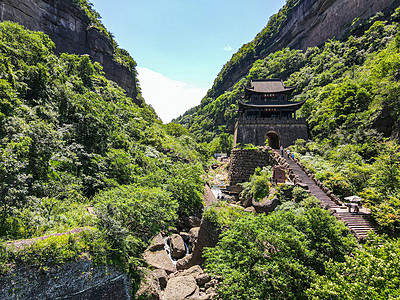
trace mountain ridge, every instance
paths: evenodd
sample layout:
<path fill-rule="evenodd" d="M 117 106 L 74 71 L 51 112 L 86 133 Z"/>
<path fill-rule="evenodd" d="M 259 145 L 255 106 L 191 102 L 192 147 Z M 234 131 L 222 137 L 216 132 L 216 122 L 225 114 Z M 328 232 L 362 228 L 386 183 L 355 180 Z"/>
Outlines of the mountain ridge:
<path fill-rule="evenodd" d="M 263 59 L 269 54 L 286 47 L 303 50 L 307 49 L 308 47 L 319 46 L 328 40 L 335 37 L 339 38 L 344 35 L 353 27 L 357 26 L 364 20 L 380 11 L 394 7 L 400 2 L 391 0 L 367 1 L 339 0 L 288 0 L 285 6 L 276 14 L 271 17 L 268 23 L 252 41 L 242 46 L 223 67 L 214 82 L 212 87 L 208 92 L 206 97 L 217 97 L 233 87 L 238 80 L 247 74 L 254 62 L 258 59 Z M 346 12 L 342 17 L 338 14 Z M 278 27 L 278 31 L 274 32 L 275 27 Z M 353 23 L 358 17 L 358 21 Z"/>

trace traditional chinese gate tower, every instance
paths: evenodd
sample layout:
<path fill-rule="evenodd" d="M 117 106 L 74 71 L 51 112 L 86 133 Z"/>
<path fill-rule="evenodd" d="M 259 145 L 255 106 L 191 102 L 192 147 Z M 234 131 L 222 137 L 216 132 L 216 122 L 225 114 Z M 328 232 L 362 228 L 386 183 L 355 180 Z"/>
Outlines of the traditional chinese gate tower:
<path fill-rule="evenodd" d="M 293 102 L 287 101 L 294 89 L 293 87 L 286 87 L 281 80 L 271 79 L 259 79 L 251 81 L 251 86 L 245 89 L 244 101 L 239 101 L 238 119 L 235 127 L 234 142 L 234 148 L 238 145 L 251 144 L 258 146 L 265 145 L 266 139 L 272 148 L 279 148 L 281 145 L 285 147 L 294 143 L 296 139 L 308 140 L 308 133 L 305 119 L 296 118 L 296 112 L 305 102 Z"/>

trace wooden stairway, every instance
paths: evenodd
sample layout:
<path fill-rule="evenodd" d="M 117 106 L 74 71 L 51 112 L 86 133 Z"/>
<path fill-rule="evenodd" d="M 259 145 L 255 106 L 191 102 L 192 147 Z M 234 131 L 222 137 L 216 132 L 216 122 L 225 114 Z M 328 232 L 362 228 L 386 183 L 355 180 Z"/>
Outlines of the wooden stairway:
<path fill-rule="evenodd" d="M 308 177 L 306 173 L 291 159 L 290 159 L 284 154 L 284 158 L 294 173 L 300 180 L 303 184 L 307 185 L 312 195 L 319 199 L 322 207 L 336 211 L 335 216 L 340 220 L 344 222 L 345 224 L 359 240 L 364 240 L 366 237 L 369 231 L 377 231 L 371 221 L 371 218 L 369 212 L 361 210 L 359 213 L 350 213 L 347 207 L 343 205 L 338 204 L 331 200 L 312 179 Z M 276 154 L 280 156 L 280 150 L 274 150 Z"/>

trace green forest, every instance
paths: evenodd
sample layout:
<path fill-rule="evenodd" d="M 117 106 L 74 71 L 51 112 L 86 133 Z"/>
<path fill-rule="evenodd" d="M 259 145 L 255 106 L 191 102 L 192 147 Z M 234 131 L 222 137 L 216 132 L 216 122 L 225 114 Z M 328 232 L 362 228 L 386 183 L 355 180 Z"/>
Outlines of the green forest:
<path fill-rule="evenodd" d="M 2 240 L 13 240 L 31 238 L 78 228 L 91 228 L 71 238 L 57 237 L 19 252 L 7 251 L 4 244 L 0 249 L 0 272 L 7 272 L 13 261 L 47 260 L 51 255 L 61 262 L 87 251 L 99 262 L 112 262 L 125 268 L 135 278 L 140 255 L 151 237 L 174 223 L 178 218 L 202 209 L 203 181 L 201 177 L 208 152 L 199 146 L 183 127 L 175 124 L 164 125 L 149 106 L 138 107 L 116 84 L 106 79 L 99 64 L 91 62 L 88 56 L 79 56 L 68 54 L 57 56 L 53 53 L 54 43 L 43 33 L 29 31 L 13 23 L 5 22 L 0 25 L 1 78 L 0 83 L 1 98 L 0 131 L 0 235 Z M 88 212 L 87 207 L 93 207 L 97 212 L 96 218 Z"/>
<path fill-rule="evenodd" d="M 60 265 L 86 256 L 97 265 L 113 265 L 130 276 L 134 294 L 139 288 L 145 263 L 142 255 L 156 234 L 169 231 L 184 217 L 197 215 L 215 226 L 220 234 L 217 245 L 204 251 L 204 270 L 219 282 L 215 289 L 217 299 L 398 299 L 400 295 L 400 159 L 400 8 L 388 15 L 379 14 L 365 21 L 344 39 L 327 41 L 323 46 L 302 50 L 282 49 L 254 62 L 249 72 L 228 93 L 220 90 L 225 76 L 269 47 L 291 10 L 300 0 L 288 1 L 283 9 L 274 16 L 253 42 L 244 45 L 224 67 L 208 94 L 197 107 L 190 110 L 174 122 L 163 124 L 153 109 L 144 102 L 140 107 L 114 82 L 107 80 L 100 64 L 92 61 L 88 55 L 54 54 L 55 44 L 45 34 L 28 30 L 12 22 L 0 22 L 0 278 L 21 264 L 36 265 L 45 273 L 48 263 Z M 280 205 L 272 213 L 255 215 L 222 200 L 205 209 L 203 201 L 204 187 L 210 175 L 210 166 L 220 166 L 211 156 L 216 152 L 230 152 L 238 102 L 251 79 L 282 78 L 287 86 L 296 86 L 293 101 L 306 101 L 297 116 L 307 118 L 310 140 L 299 140 L 289 148 L 305 166 L 341 199 L 350 195 L 359 195 L 364 199 L 378 229 L 378 234 L 370 234 L 365 243 L 360 244 L 345 225 L 320 206 L 317 199 L 298 186 L 282 184 L 273 188 Z M 256 169 L 239 197 L 260 201 L 272 192 L 271 168 Z M 124 50 L 119 48 L 112 35 L 99 21 L 100 17 L 86 0 L 73 1 L 113 43 L 116 60 L 136 74 L 134 59 Z M 56 235 L 19 249 L 12 245 L 16 241 L 71 231 L 78 230 L 74 235 Z"/>
<path fill-rule="evenodd" d="M 195 135 L 200 142 L 209 143 L 217 148 L 223 148 L 221 141 L 232 139 L 233 130 L 236 119 L 237 102 L 244 93 L 244 87 L 249 85 L 251 79 L 266 78 L 284 78 L 286 86 L 296 86 L 293 101 L 306 101 L 298 115 L 307 119 L 310 135 L 310 141 L 298 141 L 292 148 L 298 158 L 323 182 L 341 198 L 358 193 L 369 202 L 375 219 L 385 232 L 394 234 L 398 230 L 400 214 L 400 198 L 399 139 L 400 109 L 399 95 L 400 39 L 398 21 L 400 10 L 396 10 L 389 18 L 384 20 L 382 15 L 378 15 L 365 22 L 364 27 L 368 28 L 362 36 L 350 36 L 344 41 L 330 40 L 322 47 L 310 48 L 306 51 L 285 49 L 270 54 L 265 59 L 256 61 L 246 77 L 242 78 L 234 87 L 232 92 L 227 92 L 215 99 L 208 97 L 204 98 L 200 106 L 188 112 L 177 121 Z"/>
<path fill-rule="evenodd" d="M 196 136 L 200 142 L 209 143 L 221 149 L 220 141 L 232 139 L 238 101 L 244 93 L 244 87 L 249 86 L 251 79 L 282 78 L 287 86 L 296 86 L 293 101 L 307 101 L 297 116 L 306 118 L 310 135 L 310 141 L 298 140 L 290 149 L 309 170 L 341 199 L 350 195 L 360 195 L 365 201 L 380 231 L 380 236 L 372 236 L 361 249 L 354 248 L 345 240 L 332 241 L 334 229 L 325 222 L 319 223 L 319 228 L 310 229 L 307 223 L 296 224 L 296 218 L 307 218 L 304 214 L 315 214 L 319 210 L 315 207 L 309 208 L 310 201 L 303 205 L 293 196 L 288 207 L 285 201 L 277 211 L 265 217 L 242 216 L 233 222 L 224 223 L 223 228 L 227 228 L 217 246 L 208 252 L 207 266 L 211 272 L 224 278 L 223 284 L 217 294 L 223 299 L 386 299 L 399 297 L 398 279 L 398 240 L 400 221 L 400 154 L 399 137 L 400 115 L 399 86 L 400 55 L 399 8 L 390 15 L 379 14 L 365 21 L 343 40 L 329 40 L 321 47 L 310 48 L 305 51 L 285 49 L 269 54 L 266 58 L 255 61 L 247 76 L 243 77 L 231 90 L 220 95 L 215 90 L 217 83 L 199 105 L 176 120 Z M 326 225 L 330 234 L 322 242 L 308 241 L 303 247 L 289 240 L 295 235 L 298 244 L 300 236 L 307 240 L 307 233 L 323 230 Z M 268 175 L 255 176 L 246 188 L 256 197 L 256 193 L 268 192 Z M 329 253 L 318 267 L 315 258 L 303 258 L 301 253 L 312 256 L 317 247 L 327 247 L 320 253 Z M 223 76 L 226 68 L 237 64 L 236 56 L 243 55 L 243 47 L 222 70 L 216 82 Z M 265 256 L 265 243 L 274 248 L 285 239 L 281 251 L 269 250 L 269 255 Z M 281 234 L 297 230 L 286 237 Z M 269 240 L 278 235 L 279 242 Z M 338 245 L 340 249 L 330 249 L 333 244 Z M 312 219 L 322 220 L 314 215 Z M 250 45 L 257 42 L 258 37 Z M 276 219 L 280 220 L 278 227 Z"/>

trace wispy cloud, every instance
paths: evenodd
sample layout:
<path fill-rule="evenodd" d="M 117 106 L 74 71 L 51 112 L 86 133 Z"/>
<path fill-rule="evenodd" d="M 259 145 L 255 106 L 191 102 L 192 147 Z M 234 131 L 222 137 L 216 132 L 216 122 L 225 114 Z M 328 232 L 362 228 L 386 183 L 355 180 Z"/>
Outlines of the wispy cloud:
<path fill-rule="evenodd" d="M 138 75 L 143 96 L 147 104 L 151 104 L 160 118 L 166 123 L 179 116 L 189 109 L 200 104 L 201 99 L 205 96 L 207 89 L 199 88 L 195 87 L 183 82 L 170 79 L 161 74 L 146 68 L 137 67 Z"/>
<path fill-rule="evenodd" d="M 226 46 L 222 49 L 227 52 L 231 52 L 235 50 L 229 45 L 227 46 Z"/>

